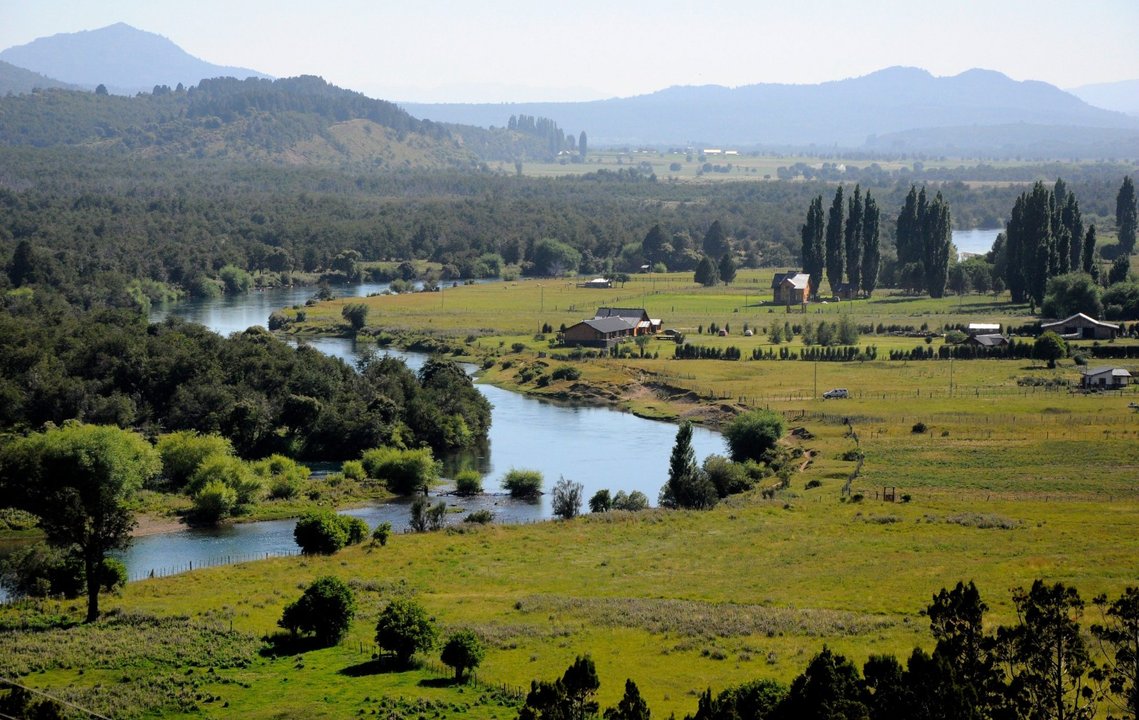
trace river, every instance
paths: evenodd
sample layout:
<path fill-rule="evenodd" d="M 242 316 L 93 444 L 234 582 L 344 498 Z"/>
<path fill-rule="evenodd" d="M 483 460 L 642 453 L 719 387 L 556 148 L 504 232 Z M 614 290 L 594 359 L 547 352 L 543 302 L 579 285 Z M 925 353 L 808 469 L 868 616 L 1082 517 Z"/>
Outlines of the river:
<path fill-rule="evenodd" d="M 676 426 L 605 408 L 570 406 L 545 402 L 483 384 L 476 385 L 493 405 L 488 451 L 463 458 L 447 458 L 449 468 L 459 461 L 483 471 L 485 495 L 465 499 L 446 494 L 452 487 L 446 483 L 432 492 L 463 511 L 448 514 L 450 522 L 460 522 L 467 512 L 485 508 L 494 513 L 495 521 L 512 523 L 537 521 L 551 518 L 550 490 L 561 476 L 583 484 L 585 500 L 599 489 L 642 491 L 654 505 L 668 471 L 669 455 L 675 439 Z M 246 523 L 215 529 L 189 529 L 138 538 L 122 556 L 132 579 L 210 565 L 297 552 L 292 533 L 294 522 L 289 520 Z M 156 312 L 152 317 L 156 321 L 169 314 L 204 324 L 219 333 L 239 332 L 254 324 L 264 326 L 272 310 L 302 303 L 314 294 L 312 288 L 282 288 L 211 300 L 187 301 Z M 513 500 L 504 494 L 499 481 L 510 468 L 534 469 L 543 473 L 545 495 L 535 502 Z M 371 528 L 382 521 L 390 521 L 398 531 L 407 528 L 408 501 L 394 501 L 344 511 L 367 521 Z M 351 362 L 367 353 L 379 351 L 374 344 L 342 338 L 317 338 L 305 342 L 328 354 Z M 698 458 L 726 451 L 721 434 L 702 428 L 694 428 L 693 445 Z M 335 289 L 339 295 L 364 296 L 385 290 L 385 285 L 369 284 Z M 392 350 L 381 351 L 402 357 L 415 370 L 427 359 L 424 355 Z"/>

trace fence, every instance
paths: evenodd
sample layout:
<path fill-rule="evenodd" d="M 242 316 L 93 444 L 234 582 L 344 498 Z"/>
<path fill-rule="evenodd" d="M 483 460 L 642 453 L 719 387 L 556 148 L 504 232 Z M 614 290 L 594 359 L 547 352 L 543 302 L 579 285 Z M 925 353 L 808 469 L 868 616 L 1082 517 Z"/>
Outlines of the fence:
<path fill-rule="evenodd" d="M 225 555 L 204 560 L 191 561 L 173 566 L 136 571 L 128 576 L 129 582 L 170 576 L 205 568 L 236 564 L 261 560 L 277 557 L 287 557 L 299 555 L 301 550 L 289 550 Z"/>

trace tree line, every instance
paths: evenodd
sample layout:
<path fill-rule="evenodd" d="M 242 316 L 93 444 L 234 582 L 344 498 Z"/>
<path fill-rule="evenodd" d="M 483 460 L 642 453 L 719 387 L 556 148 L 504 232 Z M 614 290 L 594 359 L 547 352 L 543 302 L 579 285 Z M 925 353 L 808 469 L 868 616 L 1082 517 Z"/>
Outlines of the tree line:
<path fill-rule="evenodd" d="M 880 247 L 880 214 L 877 203 L 868 189 L 864 198 L 860 186 L 856 185 L 854 192 L 844 207 L 842 186 L 838 186 L 824 224 L 823 199 L 821 194 L 811 201 L 805 223 L 801 228 L 801 258 L 803 271 L 809 275 L 812 295 L 818 295 L 824 270 L 833 296 L 863 294 L 868 297 L 873 293 L 878 281 L 882 257 Z"/>

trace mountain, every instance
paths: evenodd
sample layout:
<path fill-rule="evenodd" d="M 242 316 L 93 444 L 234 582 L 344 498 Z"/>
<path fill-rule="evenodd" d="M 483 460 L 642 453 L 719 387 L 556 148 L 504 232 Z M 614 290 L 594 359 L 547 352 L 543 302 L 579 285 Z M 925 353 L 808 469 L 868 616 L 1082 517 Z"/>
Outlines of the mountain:
<path fill-rule="evenodd" d="M 248 69 L 215 65 L 191 56 L 165 37 L 133 28 L 122 22 L 101 29 L 56 35 L 38 39 L 24 45 L 12 47 L 0 52 L 0 59 L 13 65 L 92 90 L 102 83 L 111 93 L 131 95 L 140 92 L 149 92 L 156 86 L 196 85 L 202 79 L 220 77 L 250 77 L 269 78 L 264 74 Z"/>
<path fill-rule="evenodd" d="M 0 96 L 10 94 L 18 94 L 30 92 L 36 89 L 56 88 L 77 90 L 79 87 L 50 78 L 43 75 L 11 64 L 0 60 Z"/>
<path fill-rule="evenodd" d="M 589 102 L 462 105 L 402 103 L 412 115 L 442 122 L 504 126 L 511 115 L 536 115 L 554 119 L 568 130 L 586 129 L 592 145 L 647 145 L 834 146 L 859 149 L 875 136 L 927 128 L 1025 124 L 1072 128 L 1113 128 L 1139 132 L 1139 120 L 1091 106 L 1076 97 L 1044 82 L 1017 82 L 998 72 L 974 69 L 952 77 L 936 77 L 918 68 L 893 67 L 857 78 L 810 85 L 760 84 L 731 88 L 717 86 L 673 87 L 643 96 Z"/>
<path fill-rule="evenodd" d="M 42 148 L 84 148 L 130 156 L 217 159 L 297 165 L 338 166 L 394 170 L 410 168 L 468 168 L 477 164 L 477 159 L 445 126 L 415 119 L 393 104 L 335 87 L 316 77 L 306 76 L 277 80 L 220 78 L 203 80 L 195 87 L 171 90 L 167 85 L 128 97 L 87 92 L 48 90 L 30 94 L 0 97 L 0 145 Z"/>
<path fill-rule="evenodd" d="M 1139 116 L 1139 79 L 1110 83 L 1090 84 L 1071 89 L 1068 92 L 1097 107 Z"/>

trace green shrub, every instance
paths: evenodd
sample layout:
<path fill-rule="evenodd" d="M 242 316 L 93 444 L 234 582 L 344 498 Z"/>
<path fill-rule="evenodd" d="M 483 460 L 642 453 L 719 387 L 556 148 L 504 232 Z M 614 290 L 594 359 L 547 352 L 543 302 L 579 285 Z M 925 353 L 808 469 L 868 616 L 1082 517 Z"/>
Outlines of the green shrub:
<path fill-rule="evenodd" d="M 762 461 L 766 453 L 774 448 L 785 432 L 784 421 L 780 414 L 766 410 L 755 410 L 737 415 L 725 428 L 724 435 L 730 449 L 731 460 L 738 462 L 749 460 Z"/>
<path fill-rule="evenodd" d="M 455 478 L 456 490 L 456 494 L 463 496 L 470 496 L 480 494 L 483 492 L 481 475 L 476 470 L 463 470 L 456 474 Z"/>
<path fill-rule="evenodd" d="M 207 482 L 193 497 L 192 513 L 194 522 L 209 525 L 216 524 L 230 515 L 237 504 L 237 493 L 223 481 L 214 479 Z"/>
<path fill-rule="evenodd" d="M 385 546 L 392 533 L 393 528 L 390 522 L 385 521 L 378 524 L 372 531 L 372 539 L 374 544 L 378 544 L 381 546 Z"/>
<path fill-rule="evenodd" d="M 205 459 L 214 455 L 232 456 L 234 452 L 230 441 L 219 435 L 202 435 L 194 431 L 178 431 L 159 436 L 156 446 L 162 462 L 163 474 L 175 488 L 182 488 L 190 479 Z"/>
<path fill-rule="evenodd" d="M 301 632 L 312 633 L 325 645 L 335 645 L 347 632 L 356 611 L 356 603 L 351 588 L 340 579 L 329 575 L 317 579 L 307 587 L 299 599 L 285 607 L 278 625 L 295 634 Z"/>
<path fill-rule="evenodd" d="M 303 554 L 333 554 L 345 546 L 348 541 L 348 530 L 345 524 L 338 515 L 328 510 L 310 512 L 299 518 L 294 530 L 294 537 Z"/>
<path fill-rule="evenodd" d="M 494 517 L 492 511 L 485 509 L 481 509 L 470 513 L 464 518 L 464 522 L 475 524 L 488 524 L 492 522 Z"/>
<path fill-rule="evenodd" d="M 639 491 L 633 491 L 627 494 L 623 491 L 618 491 L 613 499 L 612 508 L 615 510 L 621 510 L 629 512 L 635 512 L 643 510 L 648 507 L 648 499 L 646 495 Z"/>
<path fill-rule="evenodd" d="M 453 668 L 455 672 L 455 681 L 462 681 L 465 670 L 475 669 L 481 662 L 485 655 L 485 648 L 479 637 L 469 630 L 459 630 L 451 635 L 443 647 L 440 659 L 442 663 Z"/>
<path fill-rule="evenodd" d="M 195 497 L 211 481 L 220 481 L 235 491 L 237 504 L 247 504 L 256 501 L 262 491 L 262 482 L 249 464 L 235 457 L 222 455 L 212 455 L 203 460 L 191 477 L 186 489 Z"/>
<path fill-rule="evenodd" d="M 380 614 L 376 629 L 376 643 L 384 650 L 396 655 L 401 664 L 407 665 L 414 653 L 429 650 L 435 643 L 437 632 L 434 625 L 425 610 L 413 600 L 404 598 L 394 598 Z"/>
<path fill-rule="evenodd" d="M 359 481 L 365 480 L 368 477 L 363 464 L 360 460 L 350 460 L 344 462 L 342 466 L 341 473 L 344 477 Z"/>
<path fill-rule="evenodd" d="M 821 487 L 822 484 L 820 480 L 816 479 L 812 479 L 806 483 L 805 488 L 808 490 L 816 488 Z"/>
<path fill-rule="evenodd" d="M 503 487 L 508 490 L 511 496 L 517 498 L 535 498 L 540 495 L 543 478 L 539 471 L 522 469 L 511 469 L 506 475 L 502 482 Z"/>
<path fill-rule="evenodd" d="M 926 432 L 928 428 L 924 422 L 919 421 L 912 426 L 911 432 L 915 434 L 921 434 Z"/>
<path fill-rule="evenodd" d="M 347 536 L 346 545 L 361 544 L 369 534 L 369 529 L 367 523 L 363 520 L 356 517 L 344 515 L 338 515 Z"/>
<path fill-rule="evenodd" d="M 429 448 L 406 450 L 385 447 L 368 450 L 363 454 L 362 461 L 368 477 L 383 481 L 391 492 L 402 495 L 409 495 L 424 491 L 437 481 L 439 476 L 439 464 L 435 461 Z"/>
<path fill-rule="evenodd" d="M 581 371 L 575 367 L 566 365 L 558 367 L 551 373 L 551 377 L 555 380 L 568 380 L 572 381 L 577 380 L 581 377 Z"/>

